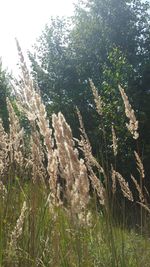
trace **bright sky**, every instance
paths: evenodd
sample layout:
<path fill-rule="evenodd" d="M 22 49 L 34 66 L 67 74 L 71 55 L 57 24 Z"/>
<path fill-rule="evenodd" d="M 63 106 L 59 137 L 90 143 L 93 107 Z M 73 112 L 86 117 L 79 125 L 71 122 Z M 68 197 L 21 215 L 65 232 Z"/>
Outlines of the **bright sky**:
<path fill-rule="evenodd" d="M 14 38 L 17 37 L 20 43 L 24 53 L 29 49 L 30 49 L 32 45 L 40 34 L 45 25 L 49 20 L 50 16 L 54 16 L 61 15 L 59 16 L 68 15 L 73 15 L 73 2 L 76 2 L 76 0 L 0 0 L 0 57 L 2 58 L 3 66 L 8 68 L 8 70 L 15 70 L 18 59 Z"/>

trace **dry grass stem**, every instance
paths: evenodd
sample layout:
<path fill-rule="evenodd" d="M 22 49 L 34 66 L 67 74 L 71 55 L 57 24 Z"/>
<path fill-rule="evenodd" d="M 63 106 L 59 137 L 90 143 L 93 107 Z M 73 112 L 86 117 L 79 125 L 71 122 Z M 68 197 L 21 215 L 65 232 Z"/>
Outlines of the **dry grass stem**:
<path fill-rule="evenodd" d="M 149 214 L 150 212 L 150 208 L 148 206 L 143 203 L 139 202 L 137 202 L 138 204 L 146 210 L 148 211 Z"/>

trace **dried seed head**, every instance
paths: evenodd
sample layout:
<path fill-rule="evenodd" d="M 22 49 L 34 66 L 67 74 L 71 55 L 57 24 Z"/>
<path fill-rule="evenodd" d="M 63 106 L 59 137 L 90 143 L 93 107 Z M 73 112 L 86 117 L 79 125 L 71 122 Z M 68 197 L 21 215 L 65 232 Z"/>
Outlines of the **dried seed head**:
<path fill-rule="evenodd" d="M 0 119 L 0 175 L 2 175 L 7 168 L 8 166 L 8 136 L 3 127 L 1 117 Z"/>
<path fill-rule="evenodd" d="M 24 201 L 21 211 L 21 213 L 18 219 L 15 227 L 12 233 L 11 234 L 10 242 L 9 247 L 9 248 L 14 250 L 17 246 L 17 241 L 20 236 L 21 236 L 23 228 L 23 226 L 25 218 L 25 214 L 27 210 L 27 208 L 26 201 Z"/>
<path fill-rule="evenodd" d="M 139 194 L 139 198 L 142 203 L 144 202 L 144 196 L 141 188 L 140 187 L 140 186 L 137 181 L 134 177 L 135 176 L 131 175 L 131 178 L 134 183 L 137 190 Z"/>
<path fill-rule="evenodd" d="M 89 177 L 91 181 L 93 189 L 96 191 L 98 198 L 99 196 L 99 201 L 101 205 L 105 205 L 105 196 L 106 194 L 105 189 L 99 178 L 95 175 L 95 173 L 91 170 Z"/>
<path fill-rule="evenodd" d="M 92 148 L 90 142 L 86 133 L 85 130 L 81 114 L 79 110 L 77 108 L 77 113 L 80 125 L 80 131 L 81 133 L 80 138 L 82 139 L 78 140 L 77 139 L 80 148 L 82 151 L 84 155 L 86 167 L 87 167 L 89 173 L 89 177 L 91 181 L 93 189 L 95 190 L 99 198 L 100 204 L 103 205 L 105 204 L 105 190 L 103 185 L 100 180 L 97 177 L 93 171 L 92 167 L 97 167 L 98 171 L 104 175 L 104 176 L 106 180 L 106 176 L 103 168 L 95 158 L 92 153 Z"/>
<path fill-rule="evenodd" d="M 117 140 L 115 130 L 113 124 L 112 127 L 112 144 L 114 155 L 114 156 L 118 156 L 117 155 L 118 150 L 117 152 L 118 148 Z"/>
<path fill-rule="evenodd" d="M 90 86 L 93 94 L 96 107 L 97 113 L 101 116 L 103 112 L 103 102 L 101 97 L 98 93 L 98 91 L 93 82 L 90 78 L 89 80 Z"/>
<path fill-rule="evenodd" d="M 15 161 L 16 162 L 21 166 L 23 166 L 24 159 L 23 155 L 24 143 L 24 130 L 20 126 L 19 120 L 16 114 L 15 113 L 12 105 L 8 98 L 7 99 L 7 107 L 9 115 L 9 120 L 10 124 L 9 125 L 10 129 L 9 138 L 9 147 L 10 161 L 11 163 Z"/>
<path fill-rule="evenodd" d="M 138 130 L 138 121 L 136 120 L 135 113 L 131 106 L 129 102 L 128 97 L 126 94 L 124 89 L 119 85 L 119 89 L 125 106 L 125 111 L 126 115 L 129 120 L 129 124 L 126 124 L 126 125 L 128 129 L 132 135 L 134 139 L 138 139 L 139 135 Z"/>
<path fill-rule="evenodd" d="M 137 168 L 140 174 L 141 178 L 143 178 L 144 180 L 145 176 L 144 167 L 142 162 L 137 152 L 135 150 L 134 152 L 136 160 Z"/>
<path fill-rule="evenodd" d="M 65 181 L 63 187 L 63 191 L 64 197 L 67 201 L 67 203 L 75 214 L 80 212 L 85 209 L 88 203 L 89 199 L 89 183 L 88 179 L 87 170 L 83 160 L 79 159 L 79 154 L 76 148 L 75 149 L 75 144 L 73 139 L 72 132 L 70 127 L 67 123 L 64 117 L 60 112 L 58 115 L 53 114 L 52 119 L 52 123 L 54 130 L 54 134 L 56 142 L 57 148 L 57 155 L 59 167 L 59 174 L 61 178 Z"/>
<path fill-rule="evenodd" d="M 44 155 L 43 148 L 41 143 L 40 136 L 39 134 L 35 126 L 35 128 L 32 128 L 31 137 L 31 143 L 30 141 L 31 147 L 31 156 L 32 174 L 32 179 L 34 183 L 39 181 L 43 183 L 43 185 L 45 185 L 45 181 L 44 180 L 46 176 L 46 173 L 44 163 Z"/>
<path fill-rule="evenodd" d="M 81 133 L 80 138 L 80 140 L 75 139 L 78 143 L 79 147 L 83 153 L 84 155 L 85 161 L 88 169 L 95 166 L 101 173 L 104 173 L 104 171 L 101 165 L 100 164 L 93 155 L 92 152 L 92 148 L 88 137 L 85 130 L 81 114 L 78 108 L 76 108 L 77 113 L 79 121 L 80 127 L 79 129 Z"/>
<path fill-rule="evenodd" d="M 34 88 L 36 87 L 26 65 L 21 49 L 21 48 L 18 41 L 16 40 L 17 47 L 20 60 L 20 65 L 22 72 L 21 82 L 21 86 L 16 91 L 16 93 L 18 97 L 19 106 L 24 112 L 27 116 L 31 124 L 36 121 L 40 131 L 40 133 L 43 137 L 44 141 L 45 148 L 46 146 L 48 165 L 48 172 L 49 172 L 51 164 L 53 164 L 53 146 L 52 131 L 49 126 L 49 122 L 47 118 L 47 114 L 46 109 L 42 101 L 41 97 L 39 93 L 39 90 L 37 91 L 38 88 Z"/>
<path fill-rule="evenodd" d="M 116 191 L 116 175 L 112 165 L 111 166 L 111 171 L 112 185 L 112 191 L 114 195 Z"/>
<path fill-rule="evenodd" d="M 62 205 L 63 204 L 61 200 L 61 186 L 58 180 L 58 176 L 59 172 L 58 167 L 58 152 L 56 148 L 53 153 L 53 157 L 50 165 L 48 165 L 48 172 L 50 175 L 49 183 L 50 189 L 50 203 L 51 209 L 52 211 L 52 206 L 57 206 L 57 207 Z"/>
<path fill-rule="evenodd" d="M 113 170 L 113 174 L 118 180 L 123 194 L 128 200 L 133 201 L 133 196 L 128 184 L 120 173 L 115 171 L 116 170 Z"/>

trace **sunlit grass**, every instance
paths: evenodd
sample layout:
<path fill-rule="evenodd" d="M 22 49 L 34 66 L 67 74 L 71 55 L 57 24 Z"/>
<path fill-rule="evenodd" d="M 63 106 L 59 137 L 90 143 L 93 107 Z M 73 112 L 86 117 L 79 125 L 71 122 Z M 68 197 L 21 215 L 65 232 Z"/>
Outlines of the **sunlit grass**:
<path fill-rule="evenodd" d="M 148 266 L 150 254 L 150 240 L 146 237 L 140 235 L 133 230 L 128 230 L 120 226 L 116 226 L 113 220 L 101 212 L 92 211 L 92 217 L 90 225 L 81 225 L 77 219 L 73 216 L 64 208 L 55 208 L 54 213 L 50 210 L 47 200 L 48 194 L 41 185 L 34 185 L 30 183 L 21 184 L 17 181 L 14 185 L 8 186 L 8 194 L 5 199 L 1 199 L 0 210 L 0 266 L 67 266 L 105 266 L 136 266 Z M 13 251 L 9 251 L 10 236 L 16 224 L 24 199 L 28 208 L 24 222 L 22 235 L 17 239 L 17 246 Z"/>

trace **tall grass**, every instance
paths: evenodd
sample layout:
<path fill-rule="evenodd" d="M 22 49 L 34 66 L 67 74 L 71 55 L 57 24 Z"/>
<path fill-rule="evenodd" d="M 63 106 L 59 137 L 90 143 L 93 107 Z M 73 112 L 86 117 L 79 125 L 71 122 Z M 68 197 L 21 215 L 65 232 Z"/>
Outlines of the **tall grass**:
<path fill-rule="evenodd" d="M 106 266 L 116 267 L 123 266 L 149 266 L 150 246 L 149 238 L 148 223 L 150 210 L 146 190 L 143 185 L 145 178 L 144 167 L 138 151 L 133 152 L 140 178 L 140 183 L 131 173 L 130 184 L 112 163 L 106 170 L 104 165 L 93 156 L 91 145 L 85 130 L 83 121 L 79 109 L 77 111 L 80 127 L 80 141 L 74 138 L 70 127 L 61 112 L 52 115 L 52 125 L 50 125 L 45 107 L 26 66 L 18 41 L 17 46 L 19 52 L 22 75 L 19 87 L 15 88 L 18 108 L 28 119 L 30 126 L 30 137 L 21 127 L 17 116 L 10 101 L 7 99 L 7 105 L 10 123 L 9 132 L 6 133 L 0 120 L 0 231 L 0 266 L 44 266 L 62 266 L 66 267 L 81 266 Z M 125 112 L 129 121 L 126 126 L 134 139 L 138 139 L 139 135 L 138 123 L 135 113 L 123 88 L 119 87 L 125 108 Z M 103 116 L 103 100 L 99 95 L 91 79 L 90 84 L 99 116 Z M 138 225 L 140 232 L 130 227 L 129 222 L 130 214 L 127 213 L 133 209 L 137 211 L 137 216 L 141 218 Z M 113 126 L 112 128 L 112 150 L 116 159 L 118 147 L 118 140 Z M 131 191 L 131 182 L 135 189 Z M 122 196 L 117 196 L 120 191 Z"/>

